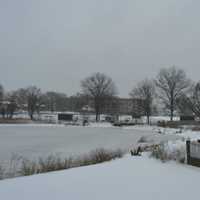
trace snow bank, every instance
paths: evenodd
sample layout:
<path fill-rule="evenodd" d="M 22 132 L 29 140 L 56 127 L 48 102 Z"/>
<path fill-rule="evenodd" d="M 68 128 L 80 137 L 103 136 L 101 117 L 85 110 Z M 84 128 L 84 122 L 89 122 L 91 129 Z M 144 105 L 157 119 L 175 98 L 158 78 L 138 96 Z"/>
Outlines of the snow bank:
<path fill-rule="evenodd" d="M 189 131 L 185 131 L 181 134 L 185 139 L 196 140 L 200 139 L 200 132 L 188 130 Z"/>
<path fill-rule="evenodd" d="M 181 163 L 185 163 L 186 159 L 186 145 L 184 141 L 168 141 L 168 142 L 160 144 L 160 145 L 152 149 L 152 151 L 151 156 L 161 160 L 165 162 L 168 161 L 173 160 Z"/>
<path fill-rule="evenodd" d="M 103 200 L 107 199 L 112 200 L 130 200 L 134 199 L 145 200 L 178 200 L 199 199 L 199 188 L 200 170 L 192 167 L 176 164 L 172 162 L 163 164 L 156 160 L 145 157 L 133 157 L 127 156 L 125 158 L 108 163 L 94 166 L 85 167 L 64 171 L 28 177 L 2 181 L 0 183 L 0 197 L 4 200 L 45 200 L 56 200 L 54 199 L 64 200 L 68 199 L 73 200 Z"/>
<path fill-rule="evenodd" d="M 162 134 L 175 134 L 181 131 L 179 130 L 181 129 L 165 128 L 160 127 L 156 126 L 142 125 L 137 125 L 133 126 L 123 127 L 123 129 L 131 130 L 146 131 L 157 133 Z"/>
<path fill-rule="evenodd" d="M 85 127 L 98 128 L 116 128 L 114 127 L 113 127 L 111 123 L 103 122 L 98 122 L 100 123 L 92 122 L 94 123 L 89 123 L 89 125 Z"/>

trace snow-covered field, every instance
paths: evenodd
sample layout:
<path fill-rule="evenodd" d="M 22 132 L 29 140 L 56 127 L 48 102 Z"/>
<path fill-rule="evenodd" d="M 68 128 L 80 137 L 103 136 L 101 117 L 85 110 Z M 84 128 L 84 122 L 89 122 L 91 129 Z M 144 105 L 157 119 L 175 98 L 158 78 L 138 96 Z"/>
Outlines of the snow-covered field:
<path fill-rule="evenodd" d="M 157 141 L 157 142 L 169 140 L 176 140 L 179 136 L 173 134 L 175 133 L 164 135 L 158 134 L 158 130 L 156 128 L 139 126 L 126 128 L 115 128 L 108 124 L 104 123 L 105 124 L 93 124 L 89 127 L 73 127 L 61 125 L 39 125 L 35 124 L 23 125 L 0 125 L 0 161 L 9 160 L 13 154 L 17 154 L 18 156 L 22 156 L 30 159 L 45 156 L 52 154 L 59 153 L 65 157 L 70 156 L 87 153 L 92 150 L 99 148 L 112 149 L 129 149 L 135 146 L 140 138 L 143 136 L 147 136 L 152 139 Z"/>
<path fill-rule="evenodd" d="M 152 135 L 153 133 L 148 131 L 142 130 L 128 130 L 120 128 L 115 128 L 108 124 L 93 124 L 89 127 L 73 127 L 61 125 L 36 125 L 31 124 L 29 125 L 0 125 L 0 161 L 9 160 L 13 153 L 30 159 L 45 156 L 52 154 L 59 153 L 66 157 L 69 156 L 87 153 L 92 150 L 99 148 L 112 149 L 119 149 L 117 148 L 127 149 L 135 145 L 142 135 Z"/>
<path fill-rule="evenodd" d="M 57 200 L 55 199 L 64 200 L 68 199 L 73 200 L 123 200 L 130 200 L 134 199 L 143 200 L 178 200 L 199 199 L 199 189 L 200 169 L 172 162 L 166 163 L 162 163 L 157 160 L 151 159 L 145 156 L 139 157 L 133 157 L 127 156 L 122 159 L 98 165 L 79 168 L 46 174 L 0 181 L 0 199 L 5 200 Z"/>
<path fill-rule="evenodd" d="M 198 190 L 198 181 L 200 177 L 200 169 L 171 161 L 164 163 L 149 157 L 147 153 L 143 153 L 142 157 L 131 157 L 128 155 L 121 159 L 102 164 L 39 175 L 32 176 L 0 181 L 0 199 L 7 200 L 26 200 L 45 199 L 52 200 L 56 199 L 89 200 L 100 200 L 104 199 L 115 200 L 128 199 L 151 200 L 179 200 L 197 199 L 199 195 Z M 121 148 L 128 149 L 139 145 L 138 141 L 142 136 L 147 144 L 157 144 L 165 141 L 165 149 L 169 154 L 174 152 L 183 148 L 183 153 L 185 153 L 185 140 L 189 138 L 195 140 L 200 138 L 200 132 L 193 132 L 189 130 L 167 129 L 149 126 L 137 126 L 120 128 L 116 128 L 106 124 L 92 124 L 88 127 L 68 127 L 60 125 L 0 125 L 0 160 L 7 159 L 12 152 L 22 155 L 29 158 L 47 155 L 59 152 L 64 154 L 65 156 L 84 153 L 100 147 L 111 149 Z"/>

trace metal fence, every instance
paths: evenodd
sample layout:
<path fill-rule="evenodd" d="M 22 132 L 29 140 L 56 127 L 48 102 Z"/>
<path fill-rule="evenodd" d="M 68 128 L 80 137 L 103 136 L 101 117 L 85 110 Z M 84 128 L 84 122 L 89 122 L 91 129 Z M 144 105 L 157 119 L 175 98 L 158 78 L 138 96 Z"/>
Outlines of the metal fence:
<path fill-rule="evenodd" d="M 190 166 L 191 165 L 195 166 L 200 167 L 200 143 L 199 141 L 195 142 L 197 141 L 194 142 L 188 141 L 186 142 L 187 152 L 187 162 Z"/>

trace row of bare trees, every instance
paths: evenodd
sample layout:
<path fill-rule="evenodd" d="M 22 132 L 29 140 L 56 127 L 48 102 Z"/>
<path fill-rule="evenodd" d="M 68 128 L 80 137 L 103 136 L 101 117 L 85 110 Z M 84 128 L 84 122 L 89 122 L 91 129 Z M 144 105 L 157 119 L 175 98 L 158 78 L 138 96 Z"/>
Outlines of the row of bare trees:
<path fill-rule="evenodd" d="M 88 104 L 88 101 L 92 102 L 96 115 L 96 120 L 98 121 L 104 107 L 117 98 L 117 89 L 115 84 L 111 78 L 105 74 L 101 73 L 95 73 L 81 81 L 81 92 L 76 95 L 69 97 L 63 93 L 51 92 L 42 93 L 40 89 L 34 86 L 22 89 L 19 89 L 13 92 L 6 93 L 6 96 L 2 86 L 0 86 L 0 101 L 6 100 L 10 102 L 6 112 L 5 110 L 1 110 L 2 114 L 7 112 L 11 118 L 14 112 L 19 106 L 22 110 L 25 105 L 31 119 L 33 119 L 35 112 L 39 112 L 43 108 L 50 111 L 67 111 L 65 110 L 77 111 L 81 109 L 84 105 Z M 162 68 L 154 80 L 146 79 L 140 82 L 134 87 L 130 93 L 130 97 L 133 99 L 137 98 L 142 100 L 142 109 L 147 118 L 147 122 L 150 123 L 150 117 L 156 104 L 161 101 L 164 106 L 166 111 L 169 111 L 171 120 L 173 121 L 175 111 L 180 110 L 183 114 L 186 110 L 200 117 L 200 83 L 192 83 L 192 81 L 188 79 L 186 73 L 181 69 L 174 67 Z"/>
<path fill-rule="evenodd" d="M 153 103 L 158 102 L 158 98 L 162 103 L 166 111 L 169 111 L 171 121 L 173 121 L 175 111 L 183 115 L 195 115 L 196 117 L 200 117 L 200 82 L 195 83 L 189 79 L 184 71 L 175 67 L 171 67 L 169 68 L 165 68 L 161 69 L 155 79 L 151 80 L 146 79 L 146 80 L 141 82 L 133 89 L 131 93 L 130 92 L 131 97 L 135 97 L 139 96 L 142 99 L 144 99 L 144 104 L 143 108 L 146 115 L 149 123 L 149 118 L 152 113 Z"/>
<path fill-rule="evenodd" d="M 25 106 L 31 119 L 33 119 L 33 115 L 35 111 L 39 111 L 40 107 L 41 99 L 41 90 L 38 88 L 34 86 L 22 89 L 19 89 L 15 91 L 10 92 L 6 92 L 4 91 L 2 86 L 1 85 L 2 91 L 1 95 L 0 108 L 3 118 L 12 118 L 13 115 L 15 111 L 19 108 L 23 109 Z"/>
<path fill-rule="evenodd" d="M 82 91 L 76 95 L 69 97 L 63 93 L 51 92 L 42 93 L 40 89 L 34 86 L 19 89 L 13 92 L 5 93 L 2 86 L 0 88 L 0 101 L 1 113 L 3 117 L 11 118 L 16 110 L 16 109 L 27 110 L 31 120 L 35 119 L 34 118 L 34 114 L 39 112 L 43 109 L 51 111 L 80 111 L 84 106 L 92 103 L 96 114 L 96 120 L 98 121 L 103 108 L 105 107 L 105 105 L 115 97 L 116 97 L 117 91 L 114 83 L 111 78 L 104 74 L 99 73 L 95 73 L 81 81 L 81 85 Z M 12 104 L 12 112 L 9 111 Z M 5 102 L 9 102 L 8 104 Z"/>
<path fill-rule="evenodd" d="M 187 77 L 184 71 L 173 66 L 173 67 L 161 69 L 155 79 L 150 80 L 146 79 L 140 82 L 134 87 L 130 93 L 130 97 L 134 99 L 136 98 L 142 100 L 142 109 L 147 118 L 147 123 L 150 124 L 150 117 L 155 107 L 155 102 L 161 101 L 166 111 L 169 111 L 171 122 L 174 118 L 174 111 L 181 110 L 180 101 L 186 107 L 195 113 L 200 112 L 200 84 L 197 85 L 192 91 L 194 91 L 192 96 L 189 97 L 188 94 L 189 88 L 191 92 L 191 87 L 192 83 Z M 82 81 L 81 84 L 83 92 L 92 98 L 93 100 L 96 113 L 96 119 L 97 121 L 101 109 L 104 105 L 107 99 L 113 100 L 111 99 L 116 96 L 117 92 L 116 87 L 112 79 L 104 74 L 96 73 Z M 199 106 L 198 108 L 197 103 Z"/>
<path fill-rule="evenodd" d="M 57 111 L 80 111 L 84 106 L 88 104 L 88 98 L 86 95 L 78 93 L 75 95 L 68 97 L 66 94 L 52 91 L 50 91 L 43 93 L 40 88 L 35 87 L 37 86 L 32 86 L 24 88 L 21 88 L 11 92 L 5 92 L 2 86 L 0 86 L 0 115 L 4 118 L 9 118 L 11 119 L 16 111 L 27 111 L 29 115 L 30 119 L 34 119 L 35 114 L 38 114 L 37 115 L 42 111 L 48 111 L 52 112 Z"/>
<path fill-rule="evenodd" d="M 150 124 L 150 117 L 155 107 L 155 102 L 161 101 L 166 111 L 169 111 L 171 122 L 174 118 L 174 112 L 178 110 L 181 111 L 181 104 L 184 104 L 185 109 L 186 107 L 195 113 L 196 115 L 198 111 L 200 115 L 200 84 L 193 88 L 193 95 L 189 97 L 188 93 L 191 89 L 192 82 L 187 77 L 184 71 L 173 66 L 173 67 L 161 69 L 155 79 L 150 80 L 146 79 L 140 82 L 134 87 L 130 93 L 130 97 L 134 99 L 136 98 L 142 100 L 142 109 L 147 118 L 147 123 Z M 97 121 L 101 109 L 107 101 L 108 99 L 112 100 L 112 98 L 116 97 L 117 92 L 116 87 L 112 79 L 104 74 L 96 73 L 81 82 L 82 91 L 93 99 L 95 109 L 96 113 L 96 119 Z"/>

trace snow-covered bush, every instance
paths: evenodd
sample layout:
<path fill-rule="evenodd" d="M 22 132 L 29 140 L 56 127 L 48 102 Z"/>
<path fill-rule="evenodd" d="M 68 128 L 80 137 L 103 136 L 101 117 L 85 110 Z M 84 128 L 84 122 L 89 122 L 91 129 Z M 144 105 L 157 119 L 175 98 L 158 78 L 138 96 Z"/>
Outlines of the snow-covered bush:
<path fill-rule="evenodd" d="M 185 162 L 186 154 L 186 145 L 184 141 L 176 141 L 174 142 L 170 141 L 166 143 L 163 143 L 154 147 L 151 153 L 151 156 L 161 160 L 163 161 L 167 161 L 172 160 L 183 163 Z"/>

